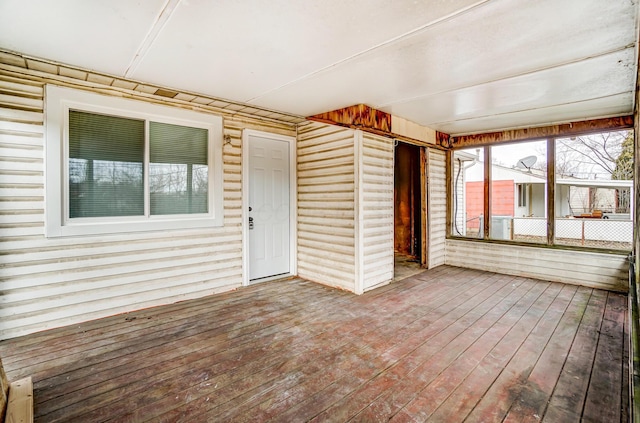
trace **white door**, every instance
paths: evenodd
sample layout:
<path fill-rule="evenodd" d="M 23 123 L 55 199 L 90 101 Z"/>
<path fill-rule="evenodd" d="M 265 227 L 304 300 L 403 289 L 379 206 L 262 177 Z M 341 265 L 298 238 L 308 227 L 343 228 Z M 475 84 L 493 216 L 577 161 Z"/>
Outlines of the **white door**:
<path fill-rule="evenodd" d="M 249 246 L 249 279 L 253 280 L 290 272 L 290 178 L 289 142 L 254 135 L 250 135 L 248 139 L 249 183 L 249 226 L 248 230 Z"/>

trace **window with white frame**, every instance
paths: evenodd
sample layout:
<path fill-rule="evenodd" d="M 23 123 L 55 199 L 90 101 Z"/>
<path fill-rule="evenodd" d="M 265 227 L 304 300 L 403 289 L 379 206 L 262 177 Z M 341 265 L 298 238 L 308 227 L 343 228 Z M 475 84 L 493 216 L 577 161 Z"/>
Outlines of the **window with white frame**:
<path fill-rule="evenodd" d="M 222 121 L 220 117 L 177 108 L 47 85 L 46 96 L 46 235 L 50 237 L 157 230 L 198 228 L 222 225 Z"/>
<path fill-rule="evenodd" d="M 526 207 L 528 206 L 527 202 L 528 192 L 528 185 L 526 184 L 517 184 L 518 196 L 518 207 Z"/>

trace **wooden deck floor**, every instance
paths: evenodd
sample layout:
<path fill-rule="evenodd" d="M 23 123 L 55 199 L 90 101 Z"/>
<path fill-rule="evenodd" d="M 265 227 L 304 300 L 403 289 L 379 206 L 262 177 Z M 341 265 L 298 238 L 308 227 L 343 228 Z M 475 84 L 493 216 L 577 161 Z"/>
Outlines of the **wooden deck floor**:
<path fill-rule="evenodd" d="M 1 342 L 0 353 L 10 379 L 33 375 L 36 422 L 162 421 L 167 422 L 357 421 L 518 422 L 610 422 L 627 421 L 626 297 L 616 293 L 444 266 L 418 274 L 360 297 L 297 279 L 266 283 L 215 296 L 127 314 Z"/>

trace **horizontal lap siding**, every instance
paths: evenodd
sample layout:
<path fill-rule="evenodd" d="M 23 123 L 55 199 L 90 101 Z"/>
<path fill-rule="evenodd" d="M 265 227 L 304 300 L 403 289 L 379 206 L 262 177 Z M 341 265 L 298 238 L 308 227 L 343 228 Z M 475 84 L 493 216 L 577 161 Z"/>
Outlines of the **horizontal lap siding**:
<path fill-rule="evenodd" d="M 231 136 L 231 145 L 224 145 L 224 227 L 208 229 L 49 239 L 44 237 L 44 174 L 43 97 L 44 77 L 31 75 L 18 76 L 9 71 L 0 70 L 0 249 L 0 340 L 54 327 L 67 325 L 114 314 L 203 296 L 239 287 L 242 281 L 241 192 L 241 132 L 247 122 L 224 117 L 225 135 Z M 282 125 L 277 131 L 294 135 L 290 127 Z M 254 123 L 251 128 L 260 129 L 260 123 Z"/>
<path fill-rule="evenodd" d="M 464 236 L 466 233 L 466 228 L 465 179 L 464 170 L 465 162 L 460 162 L 454 159 L 452 162 L 453 167 L 454 189 L 453 195 L 454 195 L 452 208 L 452 212 L 454 219 L 453 226 L 454 224 L 453 233 L 455 235 Z"/>
<path fill-rule="evenodd" d="M 392 139 L 375 136 L 365 133 L 363 137 L 362 162 L 362 193 L 361 217 L 363 221 L 363 263 L 364 291 L 392 280 L 394 268 L 394 143 Z"/>
<path fill-rule="evenodd" d="M 355 289 L 355 243 L 354 150 L 354 130 L 316 123 L 312 123 L 299 127 L 297 145 L 298 197 L 298 275 L 309 280 L 342 288 L 351 291 Z"/>
<path fill-rule="evenodd" d="M 427 208 L 428 218 L 428 243 L 429 247 L 428 254 L 428 267 L 431 268 L 441 265 L 445 263 L 446 218 L 447 209 L 446 192 L 446 175 L 445 152 L 432 149 L 427 149 L 428 195 L 428 204 Z"/>
<path fill-rule="evenodd" d="M 586 286 L 595 288 L 625 292 L 628 292 L 628 264 L 626 256 L 622 255 L 554 249 L 541 248 L 513 245 L 497 244 L 449 239 L 446 243 L 446 264 L 513 275 L 535 278 L 545 280 Z"/>

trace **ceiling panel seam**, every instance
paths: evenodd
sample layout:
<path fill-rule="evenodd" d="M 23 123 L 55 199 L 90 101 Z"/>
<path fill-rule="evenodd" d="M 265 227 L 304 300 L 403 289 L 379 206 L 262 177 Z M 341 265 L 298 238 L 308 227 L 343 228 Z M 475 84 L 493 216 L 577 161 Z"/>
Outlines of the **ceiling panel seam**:
<path fill-rule="evenodd" d="M 512 110 L 507 112 L 473 116 L 446 121 L 436 122 L 431 122 L 426 124 L 427 126 L 434 125 L 442 125 L 489 118 L 500 116 L 506 116 L 514 114 L 537 110 L 543 110 L 561 106 L 564 106 L 577 104 L 619 96 L 624 95 L 629 95 L 633 94 L 633 91 L 624 91 L 613 94 L 581 100 L 562 103 L 558 103 L 548 106 L 518 109 L 519 110 Z M 632 110 L 628 110 L 626 114 L 632 113 Z M 611 116 L 617 116 L 620 114 L 615 114 Z"/>
<path fill-rule="evenodd" d="M 178 6 L 181 0 L 167 0 L 139 47 L 126 70 L 123 76 L 129 79 L 133 73 L 134 73 L 144 57 Z"/>
<path fill-rule="evenodd" d="M 410 102 L 427 98 L 428 97 L 450 93 L 471 88 L 477 87 L 511 79 L 532 75 L 537 73 L 560 68 L 567 66 L 576 64 L 622 52 L 628 49 L 635 49 L 635 46 L 626 45 L 626 46 L 606 51 L 599 54 L 590 56 L 552 65 L 510 75 L 494 79 L 461 86 L 445 90 L 432 92 L 415 96 L 405 98 L 389 102 L 372 105 L 372 107 L 379 108 Z"/>
<path fill-rule="evenodd" d="M 425 30 L 438 24 L 452 20 L 494 0 L 481 0 L 473 4 L 460 9 L 447 15 L 438 18 L 402 34 L 391 38 L 371 47 L 342 59 L 286 83 L 262 93 L 247 100 L 246 103 L 251 103 L 263 97 L 281 89 L 326 71 L 340 65 L 354 60 L 364 55 L 396 42 L 416 35 Z"/>

